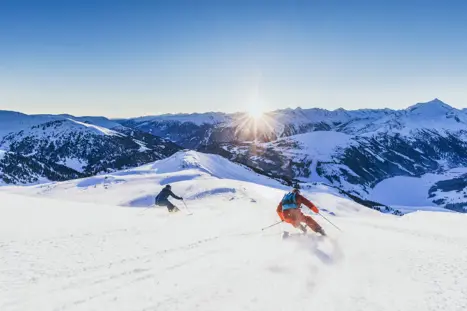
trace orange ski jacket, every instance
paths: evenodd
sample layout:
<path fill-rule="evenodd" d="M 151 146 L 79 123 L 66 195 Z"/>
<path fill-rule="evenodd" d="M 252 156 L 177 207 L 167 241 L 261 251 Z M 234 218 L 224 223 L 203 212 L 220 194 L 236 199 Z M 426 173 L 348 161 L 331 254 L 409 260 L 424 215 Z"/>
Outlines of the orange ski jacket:
<path fill-rule="evenodd" d="M 316 213 L 319 213 L 319 211 L 317 207 L 310 201 L 300 194 L 298 192 L 296 195 L 296 201 L 298 206 L 300 207 L 301 203 L 302 204 L 306 206 Z M 280 202 L 276 210 L 277 213 L 282 221 L 284 221 L 285 220 L 282 209 L 282 202 Z"/>

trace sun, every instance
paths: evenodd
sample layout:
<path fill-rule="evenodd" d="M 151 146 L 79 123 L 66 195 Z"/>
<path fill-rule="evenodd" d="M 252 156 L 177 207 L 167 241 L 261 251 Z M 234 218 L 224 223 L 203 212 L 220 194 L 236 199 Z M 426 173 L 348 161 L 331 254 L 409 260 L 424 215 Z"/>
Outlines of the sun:
<path fill-rule="evenodd" d="M 262 118 L 264 114 L 264 110 L 258 105 L 251 105 L 251 107 L 249 107 L 248 111 L 247 111 L 250 118 L 255 119 L 257 120 Z"/>
<path fill-rule="evenodd" d="M 239 137 L 243 137 L 246 141 L 268 141 L 274 137 L 275 137 L 275 128 L 277 127 L 277 123 L 268 111 L 263 108 L 267 108 L 267 106 L 261 104 L 261 102 L 256 101 L 255 104 L 251 104 L 246 110 L 235 119 L 235 135 L 239 135 Z"/>

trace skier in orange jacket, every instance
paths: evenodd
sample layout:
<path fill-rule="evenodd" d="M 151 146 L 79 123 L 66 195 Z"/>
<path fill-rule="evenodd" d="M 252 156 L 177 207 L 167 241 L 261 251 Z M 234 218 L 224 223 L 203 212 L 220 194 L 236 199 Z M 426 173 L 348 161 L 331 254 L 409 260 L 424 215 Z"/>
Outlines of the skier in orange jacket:
<path fill-rule="evenodd" d="M 300 194 L 300 190 L 294 187 L 293 191 L 285 195 L 281 202 L 279 204 L 276 211 L 282 221 L 284 221 L 303 231 L 305 234 L 306 230 L 306 227 L 300 224 L 303 222 L 307 225 L 314 231 L 323 235 L 326 235 L 322 228 L 311 216 L 307 216 L 303 214 L 300 208 L 302 203 L 316 213 L 320 213 L 319 212 L 318 208 L 310 201 Z"/>

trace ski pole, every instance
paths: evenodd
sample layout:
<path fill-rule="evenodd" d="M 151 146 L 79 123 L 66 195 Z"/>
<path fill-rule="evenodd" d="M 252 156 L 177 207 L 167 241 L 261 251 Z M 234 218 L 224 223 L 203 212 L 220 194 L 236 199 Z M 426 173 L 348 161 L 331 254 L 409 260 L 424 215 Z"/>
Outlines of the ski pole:
<path fill-rule="evenodd" d="M 261 229 L 262 231 L 266 229 L 274 226 L 279 224 L 283 222 L 283 220 L 280 221 L 269 226 L 265 227 Z"/>
<path fill-rule="evenodd" d="M 192 212 L 190 212 L 185 202 L 185 200 L 182 200 L 184 204 L 186 212 L 189 214 L 192 214 Z"/>
<path fill-rule="evenodd" d="M 340 231 L 342 231 L 340 228 L 335 225 L 329 220 L 320 213 L 317 213 L 332 225 Z"/>

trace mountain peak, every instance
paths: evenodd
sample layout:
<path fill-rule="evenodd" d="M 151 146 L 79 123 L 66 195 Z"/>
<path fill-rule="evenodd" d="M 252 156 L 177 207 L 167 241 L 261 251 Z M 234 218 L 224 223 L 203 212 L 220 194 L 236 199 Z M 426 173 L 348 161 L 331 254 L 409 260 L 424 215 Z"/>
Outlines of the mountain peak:
<path fill-rule="evenodd" d="M 418 103 L 410 107 L 406 110 L 410 113 L 423 114 L 433 115 L 433 116 L 447 113 L 448 112 L 454 110 L 454 108 L 447 104 L 437 98 L 427 102 Z"/>
<path fill-rule="evenodd" d="M 441 106 L 449 108 L 453 108 L 452 107 L 444 102 L 437 98 L 434 98 L 433 100 L 426 102 L 417 103 L 415 106 L 420 105 L 420 106 L 424 105 L 433 106 Z"/>
<path fill-rule="evenodd" d="M 435 98 L 432 100 L 424 103 L 422 104 L 435 105 L 442 105 L 451 107 L 449 105 L 437 98 Z"/>

